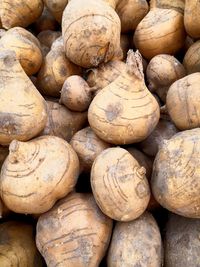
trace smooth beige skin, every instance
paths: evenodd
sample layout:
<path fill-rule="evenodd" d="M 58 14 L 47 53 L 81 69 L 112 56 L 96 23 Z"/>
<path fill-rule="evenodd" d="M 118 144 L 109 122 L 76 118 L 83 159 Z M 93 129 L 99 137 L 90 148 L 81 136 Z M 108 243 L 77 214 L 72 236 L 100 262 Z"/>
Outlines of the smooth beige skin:
<path fill-rule="evenodd" d="M 24 27 L 24 28 L 28 26 L 39 18 L 42 13 L 43 9 L 43 1 L 41 0 L 26 0 L 25 2 L 22 0 L 15 0 L 9 1 L 5 0 L 1 0 L 1 8 L 0 6 L 1 21 L 4 29 L 9 29 L 17 26 Z"/>
<path fill-rule="evenodd" d="M 188 74 L 197 73 L 195 72 L 200 72 L 200 40 L 192 44 L 188 49 L 184 57 L 183 61 L 183 65 L 184 65 L 186 69 Z"/>
<path fill-rule="evenodd" d="M 181 13 L 182 15 L 184 12 L 185 4 L 185 0 L 151 0 L 150 3 L 150 7 L 151 9 L 156 8 L 173 9 Z"/>
<path fill-rule="evenodd" d="M 165 262 L 164 266 L 169 267 L 181 267 L 179 266 L 195 267 L 200 264 L 199 252 L 200 254 L 200 242 L 199 237 L 200 219 L 191 219 L 176 215 L 171 213 L 168 221 L 166 225 L 166 232 L 164 240 Z"/>
<path fill-rule="evenodd" d="M 90 172 L 93 163 L 96 158 L 101 152 L 110 147 L 110 144 L 107 143 L 102 140 L 94 133 L 90 127 L 87 127 L 77 132 L 72 138 L 70 142 L 71 145 L 77 154 L 79 158 L 81 167 L 81 170 L 85 172 Z"/>
<path fill-rule="evenodd" d="M 38 33 L 44 31 L 48 30 L 55 31 L 57 30 L 59 24 L 57 22 L 50 12 L 47 8 L 45 5 L 43 11 L 41 15 L 36 21 L 33 26 L 35 31 Z"/>
<path fill-rule="evenodd" d="M 47 123 L 44 129 L 41 134 L 42 135 L 51 135 L 60 137 L 69 142 L 74 134 L 85 126 L 87 122 L 87 112 L 74 112 L 69 110 L 64 106 L 52 101 L 47 101 L 47 110 L 48 118 Z"/>
<path fill-rule="evenodd" d="M 156 156 L 157 153 L 159 149 L 165 141 L 166 140 L 168 140 L 179 131 L 171 121 L 161 119 L 154 130 L 145 140 L 140 143 L 140 147 L 142 148 L 143 152 L 150 156 Z"/>
<path fill-rule="evenodd" d="M 60 103 L 64 104 L 66 107 L 73 111 L 76 111 L 81 112 L 87 110 L 92 100 L 92 91 L 85 80 L 80 76 L 76 75 L 75 75 L 68 77 L 65 81 L 62 88 L 61 93 Z"/>
<path fill-rule="evenodd" d="M 158 94 L 162 101 L 166 102 L 166 96 L 170 85 L 177 80 L 178 80 L 186 76 L 186 72 L 184 66 L 173 56 L 165 54 L 161 54 L 156 56 L 152 58 L 147 67 L 146 74 L 147 79 L 148 83 L 148 88 L 149 88 L 151 92 L 155 92 Z"/>
<path fill-rule="evenodd" d="M 61 37 L 61 33 L 60 31 L 44 30 L 45 31 L 41 31 L 37 36 L 37 37 L 41 44 L 43 44 L 50 48 L 51 48 L 52 45 L 54 41 L 60 37 Z"/>
<path fill-rule="evenodd" d="M 62 32 L 66 56 L 74 63 L 85 68 L 95 67 L 102 63 L 110 61 L 120 50 L 120 40 L 121 26 L 119 17 L 112 7 L 111 7 L 102 0 L 71 0 L 68 4 L 64 11 L 62 19 Z"/>
<path fill-rule="evenodd" d="M 111 218 L 120 221 L 130 221 L 135 219 L 143 213 L 147 207 L 150 197 L 150 191 L 147 179 L 146 179 L 144 167 L 141 167 L 137 161 L 133 158 L 129 152 L 124 149 L 117 147 L 113 148 L 109 148 L 103 151 L 95 160 L 92 166 L 91 173 L 91 186 L 94 197 L 98 205 L 103 212 L 105 214 Z"/>
<path fill-rule="evenodd" d="M 185 0 L 184 20 L 184 22 L 185 28 L 188 34 L 189 35 L 194 38 L 199 38 L 200 36 L 200 15 L 199 17 L 200 9 L 200 2 L 197 0 Z"/>
<path fill-rule="evenodd" d="M 14 52 L 10 51 L 4 51 L 0 53 L 0 74 L 1 78 L 0 83 L 0 142 L 1 145 L 8 145 L 11 141 L 15 139 L 23 141 L 26 141 L 34 137 L 40 133 L 44 128 L 46 124 L 47 120 L 46 105 L 45 101 L 23 70 L 19 62 L 16 58 Z"/>
<path fill-rule="evenodd" d="M 39 250 L 45 259 L 47 265 L 52 267 L 61 266 L 92 267 L 98 267 L 108 248 L 112 230 L 112 220 L 107 217 L 100 211 L 93 198 L 92 194 L 83 194 L 73 193 L 61 200 L 48 212 L 40 216 L 37 225 L 36 243 Z"/>
<path fill-rule="evenodd" d="M 32 75 L 38 72 L 41 66 L 43 58 L 42 55 L 40 44 L 35 36 L 28 31 L 20 27 L 14 27 L 6 32 L 2 37 L 0 40 L 0 52 L 3 51 L 10 50 L 15 52 L 16 56 L 20 63 L 22 67 L 28 76 Z"/>
<path fill-rule="evenodd" d="M 199 104 L 200 98 L 200 89 L 199 85 L 200 81 L 200 73 L 193 73 L 173 83 L 170 87 L 167 96 L 166 102 L 167 110 L 172 120 L 178 129 L 183 130 L 191 129 L 193 128 L 200 127 L 200 108 Z"/>
<path fill-rule="evenodd" d="M 17 266 L 23 267 L 27 266 L 32 267 L 36 267 L 34 266 L 40 267 L 44 266 L 44 264 L 41 256 L 37 250 L 35 243 L 34 229 L 33 226 L 22 222 L 14 221 L 11 221 L 0 224 L 0 266 L 4 267 Z"/>
<path fill-rule="evenodd" d="M 46 5 L 48 9 L 54 17 L 59 23 L 61 23 L 62 17 L 63 12 L 65 8 L 68 3 L 68 0 L 44 0 L 44 4 Z"/>
<path fill-rule="evenodd" d="M 184 44 L 185 36 L 186 38 L 184 27 L 183 19 L 183 15 L 177 11 L 170 9 L 152 8 L 148 13 L 138 25 L 135 31 L 134 36 L 134 43 L 136 47 L 145 58 L 149 60 L 155 56 L 161 54 L 169 54 L 173 55 L 180 50 Z"/>
<path fill-rule="evenodd" d="M 107 63 L 102 64 L 97 68 L 93 68 L 89 70 L 87 80 L 88 85 L 94 89 L 94 91 L 98 91 L 102 89 L 114 81 L 117 77 L 121 75 L 122 72 L 126 71 L 126 64 L 123 62 L 119 60 L 112 60 Z"/>
<path fill-rule="evenodd" d="M 139 23 L 149 11 L 149 7 L 147 1 L 145 0 L 120 0 L 117 5 L 116 10 L 117 13 L 120 18 L 121 22 L 121 32 L 123 33 L 135 30 L 135 29 Z"/>
<path fill-rule="evenodd" d="M 60 92 L 65 81 L 67 77 L 68 77 L 75 74 L 80 74 L 81 70 L 79 66 L 77 66 L 71 62 L 66 58 L 63 45 L 61 40 L 58 37 L 59 41 L 55 40 L 56 44 L 57 45 L 52 44 L 52 47 L 50 51 L 44 59 L 43 63 L 40 70 L 38 74 L 37 85 L 38 88 L 41 93 L 48 96 L 58 97 L 60 96 Z"/>
<path fill-rule="evenodd" d="M 144 140 L 153 130 L 158 123 L 160 114 L 158 104 L 145 85 L 144 78 L 141 55 L 137 52 L 130 51 L 128 55 L 126 70 L 119 75 L 116 79 L 97 94 L 92 101 L 88 110 L 88 120 L 91 127 L 96 134 L 103 140 L 109 143 L 116 144 L 130 144 Z"/>
<path fill-rule="evenodd" d="M 200 148 L 200 128 L 181 132 L 172 137 L 170 140 L 167 140 L 159 151 L 155 159 L 151 182 L 152 187 L 151 187 L 155 198 L 163 207 L 173 212 L 186 217 L 193 218 L 200 218 L 200 201 L 199 197 L 200 183 L 199 184 L 200 174 L 199 154 Z"/>
<path fill-rule="evenodd" d="M 9 148 L 10 152 L 2 167 L 1 173 L 0 188 L 1 198 L 9 209 L 18 213 L 32 214 L 43 213 L 49 210 L 57 200 L 65 196 L 72 191 L 77 181 L 79 170 L 79 161 L 77 155 L 69 144 L 62 139 L 54 136 L 43 136 L 28 142 L 20 142 L 15 140 L 11 143 Z"/>
<path fill-rule="evenodd" d="M 161 237 L 159 229 L 155 220 L 151 214 L 146 212 L 134 221 L 128 222 L 117 222 L 116 226 L 115 226 L 108 254 L 107 261 L 107 267 L 130 267 L 134 266 L 147 267 L 160 267 L 162 264 L 162 244 Z"/>

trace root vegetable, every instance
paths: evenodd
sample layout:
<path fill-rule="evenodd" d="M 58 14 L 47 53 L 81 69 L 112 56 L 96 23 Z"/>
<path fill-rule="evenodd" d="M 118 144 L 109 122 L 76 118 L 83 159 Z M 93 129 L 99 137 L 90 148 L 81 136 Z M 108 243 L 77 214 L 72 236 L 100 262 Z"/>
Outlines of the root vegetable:
<path fill-rule="evenodd" d="M 116 11 L 120 18 L 121 22 L 121 28 L 122 33 L 135 30 L 135 29 L 139 23 L 144 17 L 148 12 L 149 8 L 148 4 L 146 0 L 121 0 L 120 2 L 119 0 L 116 9 Z"/>
<path fill-rule="evenodd" d="M 194 1 L 189 0 L 185 0 L 184 20 L 184 22 L 185 28 L 187 32 L 191 37 L 198 38 L 200 37 L 200 15 L 199 17 L 200 9 L 200 2 L 197 0 L 192 0 Z"/>
<path fill-rule="evenodd" d="M 68 0 L 44 0 L 44 2 L 48 9 L 54 17 L 59 23 L 61 23 L 63 12 L 65 8 L 68 3 Z"/>
<path fill-rule="evenodd" d="M 200 140 L 199 138 L 200 134 L 200 128 L 190 130 L 178 133 L 169 140 L 165 141 L 165 142 L 159 151 L 154 162 L 154 166 L 151 180 L 153 193 L 156 200 L 165 208 L 173 212 L 186 217 L 196 218 L 200 218 L 200 200 L 199 196 L 200 184 L 200 166 L 199 162 Z"/>
<path fill-rule="evenodd" d="M 42 56 L 40 44 L 35 36 L 33 35 L 28 31 L 20 27 L 16 27 L 9 30 L 4 34 L 0 40 L 0 52 L 8 50 L 13 50 L 16 54 L 16 56 L 20 63 L 26 74 L 30 76 L 36 73 L 37 73 L 41 66 L 42 62 Z"/>
<path fill-rule="evenodd" d="M 57 200 L 67 195 L 71 191 L 72 191 L 76 183 L 79 172 L 79 163 L 77 155 L 67 142 L 60 138 L 52 136 L 43 136 L 28 142 L 21 142 L 14 140 L 10 145 L 9 150 L 10 152 L 2 167 L 0 183 L 0 191 L 2 200 L 10 210 L 19 213 L 32 214 L 43 213 L 50 209 Z"/>
<path fill-rule="evenodd" d="M 113 60 L 109 62 L 102 64 L 97 68 L 93 68 L 89 70 L 89 73 L 87 78 L 87 82 L 89 86 L 89 87 L 93 88 L 94 91 L 99 91 L 111 83 L 118 77 L 120 76 L 122 72 L 126 71 L 126 65 L 124 62 L 117 60 Z"/>
<path fill-rule="evenodd" d="M 165 141 L 169 139 L 178 132 L 178 130 L 172 122 L 165 120 L 163 120 L 161 119 L 154 130 L 145 140 L 141 142 L 140 146 L 144 152 L 145 153 L 150 156 L 156 156 L 157 153 L 159 149 Z"/>
<path fill-rule="evenodd" d="M 156 8 L 173 9 L 183 14 L 184 12 L 185 4 L 185 0 L 151 0 L 150 3 L 150 7 L 151 9 Z"/>
<path fill-rule="evenodd" d="M 87 110 L 92 100 L 93 93 L 93 89 L 89 87 L 86 81 L 81 77 L 77 75 L 73 75 L 73 76 L 68 77 L 65 81 L 62 88 L 61 93 L 60 103 L 64 104 L 66 107 L 73 111 L 77 111 L 81 112 Z"/>
<path fill-rule="evenodd" d="M 61 45 L 60 40 L 58 43 L 56 39 L 57 46 L 53 46 L 54 44 L 53 42 L 52 47 L 50 51 L 45 58 L 41 68 L 38 74 L 37 86 L 41 93 L 45 95 L 51 96 L 58 97 L 60 96 L 60 92 L 65 81 L 67 77 L 71 76 L 72 75 L 79 74 L 81 73 L 81 69 L 68 60 L 65 55 L 63 46 Z"/>
<path fill-rule="evenodd" d="M 175 215 L 176 214 L 170 214 L 169 220 L 166 226 L 166 232 L 164 246 L 165 244 L 165 267 L 177 267 L 182 266 L 195 267 L 199 265 L 200 241 L 198 237 L 199 236 L 200 220 L 198 219 L 190 219 Z"/>
<path fill-rule="evenodd" d="M 1 78 L 0 83 L 0 142 L 1 145 L 7 145 L 14 139 L 25 141 L 30 139 L 34 137 L 40 133 L 44 128 L 47 122 L 46 105 L 44 100 L 25 73 L 22 68 L 15 56 L 14 52 L 10 51 L 4 51 L 0 53 L 0 74 Z"/>
<path fill-rule="evenodd" d="M 50 48 L 51 48 L 52 45 L 54 41 L 60 37 L 61 37 L 61 33 L 60 31 L 44 30 L 46 31 L 41 31 L 37 36 L 37 37 L 41 44 L 43 44 Z"/>
<path fill-rule="evenodd" d="M 188 74 L 194 73 L 196 72 L 200 72 L 200 40 L 191 45 L 187 51 L 184 57 L 183 64 L 184 65 L 186 69 Z"/>
<path fill-rule="evenodd" d="M 55 19 L 46 7 L 44 7 L 43 12 L 41 15 L 33 25 L 34 29 L 37 33 L 48 30 L 54 31 L 58 28 L 58 24 L 59 25 Z"/>
<path fill-rule="evenodd" d="M 183 19 L 183 15 L 179 12 L 173 9 L 156 8 L 152 8 L 148 13 L 138 25 L 135 31 L 134 36 L 134 43 L 136 47 L 145 58 L 150 59 L 157 55 L 162 54 L 169 54 L 173 55 L 180 50 L 184 43 L 186 35 L 185 34 Z"/>
<path fill-rule="evenodd" d="M 103 151 L 95 160 L 92 166 L 91 175 L 91 184 L 94 197 L 98 205 L 103 212 L 105 214 L 111 218 L 120 221 L 130 221 L 135 219 L 143 213 L 147 207 L 150 197 L 150 192 L 148 182 L 145 175 L 145 169 L 139 165 L 139 163 L 133 158 L 129 152 L 121 148 L 117 147 L 115 148 L 109 148 Z"/>
<path fill-rule="evenodd" d="M 88 119 L 91 127 L 100 138 L 109 143 L 116 144 L 128 144 L 138 142 L 144 140 L 153 131 L 159 120 L 159 107 L 157 102 L 146 87 L 144 80 L 142 62 L 142 58 L 139 52 L 133 53 L 131 50 L 128 54 L 126 72 L 121 73 L 116 79 L 95 96 L 88 110 Z"/>
<path fill-rule="evenodd" d="M 200 81 L 200 73 L 193 73 L 173 83 L 170 87 L 167 96 L 166 102 L 167 110 L 172 120 L 178 129 L 183 130 L 191 129 L 193 128 L 200 127 L 200 108 L 199 104 L 200 98 L 200 89 L 199 85 Z"/>
<path fill-rule="evenodd" d="M 95 67 L 102 63 L 110 61 L 120 50 L 120 33 L 121 29 L 120 20 L 113 8 L 101 0 L 73 0 L 69 2 L 64 11 L 62 21 L 62 31 L 66 56 L 74 63 L 85 68 Z"/>
<path fill-rule="evenodd" d="M 91 194 L 82 194 L 74 193 L 61 200 L 48 212 L 40 216 L 37 225 L 36 243 L 39 250 L 45 259 L 47 265 L 52 267 L 59 266 L 72 266 L 81 267 L 85 266 L 90 267 L 98 267 L 102 258 L 105 254 L 109 243 L 112 229 L 112 221 L 99 210 Z"/>
<path fill-rule="evenodd" d="M 85 172 L 90 172 L 93 163 L 97 156 L 104 150 L 110 147 L 110 145 L 97 137 L 90 127 L 87 127 L 77 132 L 72 138 L 70 143 L 73 148 L 77 154 L 79 158 L 81 167 L 81 170 Z"/>
<path fill-rule="evenodd" d="M 17 266 L 24 267 L 22 266 L 36 267 L 34 266 L 40 267 L 44 266 L 42 258 L 37 250 L 35 243 L 34 230 L 33 226 L 22 222 L 10 221 L 0 224 L 0 266 L 4 267 L 13 266 Z"/>
<path fill-rule="evenodd" d="M 155 220 L 151 214 L 146 211 L 142 216 L 130 222 L 117 222 L 115 227 L 108 255 L 107 262 L 107 267 L 118 267 L 137 266 L 144 267 L 148 266 L 155 267 L 160 267 L 162 264 L 162 244 L 161 237 L 159 229 Z"/>
<path fill-rule="evenodd" d="M 0 12 L 2 25 L 5 29 L 9 29 L 14 27 L 17 26 L 26 27 L 37 20 L 37 18 L 39 18 L 42 13 L 43 9 L 43 1 L 41 0 L 33 0 L 35 1 L 30 0 L 26 0 L 25 2 L 22 0 L 13 0 L 11 1 L 1 0 Z"/>
<path fill-rule="evenodd" d="M 186 74 L 185 68 L 183 66 L 176 58 L 170 55 L 165 54 L 161 54 L 156 56 L 152 58 L 147 67 L 146 74 L 147 75 L 148 87 L 149 88 L 151 92 L 156 92 L 164 103 L 166 100 L 167 91 L 168 91 L 170 85 L 177 80 L 178 80 L 185 76 Z"/>
<path fill-rule="evenodd" d="M 52 101 L 47 101 L 47 109 L 48 119 L 47 124 L 43 131 L 40 135 L 51 135 L 60 137 L 69 142 L 74 134 L 85 126 L 87 122 L 87 113 L 85 112 L 82 113 L 78 112 L 73 112 L 69 110 L 65 107 L 64 106 Z"/>

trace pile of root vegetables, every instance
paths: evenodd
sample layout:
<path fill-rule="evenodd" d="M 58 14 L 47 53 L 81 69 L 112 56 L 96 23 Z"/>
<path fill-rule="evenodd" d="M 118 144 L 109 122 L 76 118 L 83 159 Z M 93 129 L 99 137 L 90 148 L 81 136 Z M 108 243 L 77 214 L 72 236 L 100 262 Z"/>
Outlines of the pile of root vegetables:
<path fill-rule="evenodd" d="M 0 0 L 0 209 L 0 267 L 104 267 L 200 267 L 200 85 L 200 2 L 196 0 L 52 0 Z"/>

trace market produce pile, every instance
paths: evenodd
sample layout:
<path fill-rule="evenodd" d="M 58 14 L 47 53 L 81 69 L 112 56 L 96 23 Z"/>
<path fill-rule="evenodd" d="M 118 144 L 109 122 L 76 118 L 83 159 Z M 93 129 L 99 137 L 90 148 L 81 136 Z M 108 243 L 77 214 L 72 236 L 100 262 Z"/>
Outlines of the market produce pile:
<path fill-rule="evenodd" d="M 196 0 L 55 0 L 0 0 L 0 212 L 0 267 L 96 267 L 100 266 L 117 267 L 200 267 L 200 240 L 199 236 L 200 218 L 200 1 Z"/>

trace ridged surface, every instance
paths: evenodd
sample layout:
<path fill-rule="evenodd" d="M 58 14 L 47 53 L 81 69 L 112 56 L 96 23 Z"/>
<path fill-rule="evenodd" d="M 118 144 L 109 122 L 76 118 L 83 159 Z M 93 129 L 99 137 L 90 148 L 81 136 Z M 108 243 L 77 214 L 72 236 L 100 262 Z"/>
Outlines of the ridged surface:
<path fill-rule="evenodd" d="M 37 228 L 36 242 L 39 250 L 45 259 L 46 262 L 49 267 L 61 267 L 65 266 L 88 267 L 98 267 L 101 260 L 105 254 L 109 243 L 112 229 L 112 221 L 103 214 L 98 208 L 91 194 L 84 194 L 72 193 L 67 197 L 58 202 L 54 208 L 45 214 L 41 215 L 38 221 Z"/>

